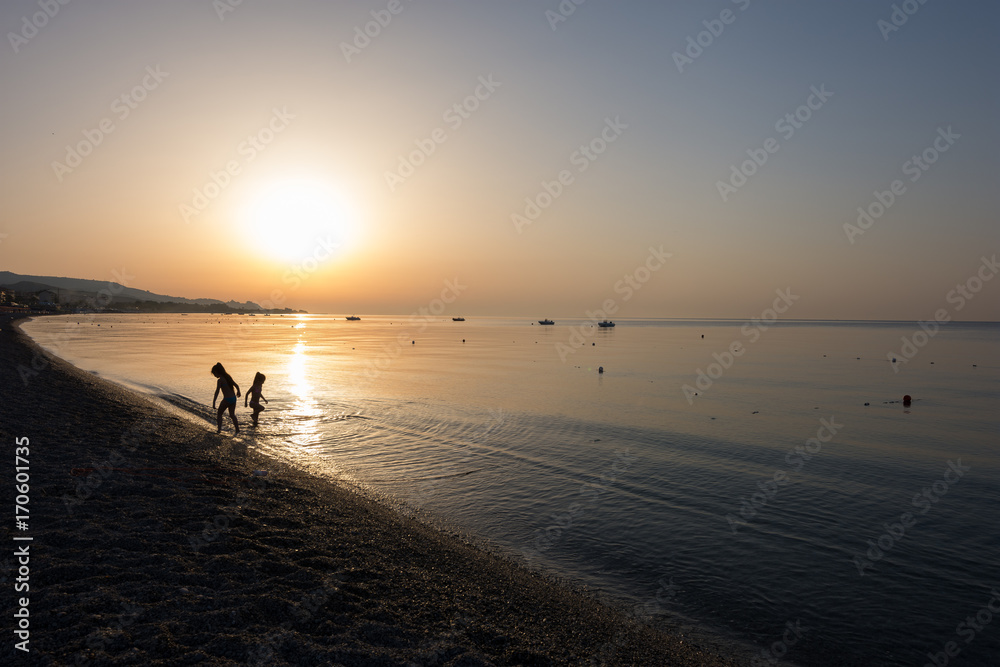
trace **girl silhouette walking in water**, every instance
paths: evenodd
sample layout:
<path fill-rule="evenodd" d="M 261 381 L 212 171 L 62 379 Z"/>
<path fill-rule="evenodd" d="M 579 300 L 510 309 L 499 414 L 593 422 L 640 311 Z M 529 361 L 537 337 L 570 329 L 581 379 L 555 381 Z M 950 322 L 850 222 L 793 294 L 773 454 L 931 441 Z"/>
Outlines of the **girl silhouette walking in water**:
<path fill-rule="evenodd" d="M 222 392 L 223 398 L 219 405 L 217 413 L 217 420 L 218 428 L 217 433 L 221 433 L 222 426 L 223 412 L 228 408 L 235 430 L 235 434 L 239 434 L 239 427 L 235 412 L 237 397 L 241 395 L 240 388 L 233 378 L 226 371 L 221 363 L 217 363 L 211 368 L 211 373 L 218 379 L 217 386 L 213 399 L 213 407 L 214 409 L 220 391 Z"/>
<path fill-rule="evenodd" d="M 253 408 L 252 420 L 255 427 L 258 423 L 259 413 L 266 409 L 260 405 L 260 400 L 264 400 L 265 404 L 269 402 L 262 396 L 262 386 L 266 379 L 264 374 L 257 372 L 254 378 L 253 383 L 245 398 L 245 407 L 248 405 Z"/>

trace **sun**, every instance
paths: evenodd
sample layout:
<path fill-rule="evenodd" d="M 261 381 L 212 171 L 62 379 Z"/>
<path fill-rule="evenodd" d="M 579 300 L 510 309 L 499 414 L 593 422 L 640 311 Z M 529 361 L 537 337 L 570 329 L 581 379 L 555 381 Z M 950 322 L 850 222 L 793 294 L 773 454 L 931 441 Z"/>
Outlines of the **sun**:
<path fill-rule="evenodd" d="M 261 253 L 277 261 L 290 262 L 302 261 L 307 258 L 324 259 L 341 254 L 352 239 L 356 228 L 355 216 L 351 207 L 333 188 L 319 181 L 299 179 L 280 182 L 264 188 L 248 202 L 243 218 L 250 234 L 250 239 Z"/>

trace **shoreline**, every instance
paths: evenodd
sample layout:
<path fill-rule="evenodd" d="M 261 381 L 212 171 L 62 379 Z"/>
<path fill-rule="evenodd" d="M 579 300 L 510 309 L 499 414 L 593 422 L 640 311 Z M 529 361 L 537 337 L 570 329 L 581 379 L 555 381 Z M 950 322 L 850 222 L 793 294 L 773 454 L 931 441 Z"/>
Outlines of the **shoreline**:
<path fill-rule="evenodd" d="M 572 587 L 559 583 L 328 480 L 312 477 L 233 440 L 161 409 L 147 398 L 81 370 L 39 349 L 7 316 L 0 323 L 5 439 L 30 438 L 30 528 L 31 543 L 30 654 L 6 641 L 0 655 L 32 664 L 254 664 L 519 665 L 606 664 L 747 665 L 750 657 L 725 643 L 658 631 Z"/>

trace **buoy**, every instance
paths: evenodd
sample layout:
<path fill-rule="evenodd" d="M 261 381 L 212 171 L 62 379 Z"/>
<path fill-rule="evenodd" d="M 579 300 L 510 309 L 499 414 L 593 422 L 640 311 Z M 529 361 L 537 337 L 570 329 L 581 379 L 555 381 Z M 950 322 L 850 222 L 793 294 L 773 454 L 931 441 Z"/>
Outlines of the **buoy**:
<path fill-rule="evenodd" d="M 910 395 L 904 395 L 903 400 L 903 404 L 904 406 L 908 406 L 910 405 L 912 400 Z"/>

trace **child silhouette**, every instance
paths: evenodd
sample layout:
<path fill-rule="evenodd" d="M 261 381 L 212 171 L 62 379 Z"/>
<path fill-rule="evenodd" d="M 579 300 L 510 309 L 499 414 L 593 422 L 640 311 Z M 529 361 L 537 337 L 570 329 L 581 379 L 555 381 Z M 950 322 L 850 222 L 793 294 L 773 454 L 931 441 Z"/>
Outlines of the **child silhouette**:
<path fill-rule="evenodd" d="M 260 400 L 264 400 L 265 403 L 269 403 L 267 399 L 262 396 L 262 386 L 266 379 L 264 374 L 257 372 L 254 378 L 253 383 L 245 398 L 245 408 L 249 401 L 249 406 L 253 408 L 252 420 L 255 427 L 258 423 L 259 413 L 266 409 L 260 405 Z"/>
<path fill-rule="evenodd" d="M 228 408 L 235 430 L 235 434 L 239 434 L 239 427 L 235 413 L 235 409 L 237 398 L 241 393 L 238 385 L 226 371 L 221 363 L 217 363 L 211 368 L 211 373 L 218 379 L 217 386 L 213 399 L 213 408 L 215 408 L 216 400 L 220 391 L 223 393 L 223 398 L 219 405 L 217 413 L 217 422 L 218 428 L 217 433 L 221 433 L 222 425 L 223 412 Z"/>

